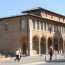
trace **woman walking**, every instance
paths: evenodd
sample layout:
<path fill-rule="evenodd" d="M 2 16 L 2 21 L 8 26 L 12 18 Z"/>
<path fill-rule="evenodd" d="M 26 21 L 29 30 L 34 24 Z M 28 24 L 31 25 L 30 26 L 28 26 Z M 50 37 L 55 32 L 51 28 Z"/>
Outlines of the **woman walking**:
<path fill-rule="evenodd" d="M 19 61 L 19 50 L 16 50 L 15 55 L 16 53 L 16 55 L 15 62 L 16 60 Z"/>

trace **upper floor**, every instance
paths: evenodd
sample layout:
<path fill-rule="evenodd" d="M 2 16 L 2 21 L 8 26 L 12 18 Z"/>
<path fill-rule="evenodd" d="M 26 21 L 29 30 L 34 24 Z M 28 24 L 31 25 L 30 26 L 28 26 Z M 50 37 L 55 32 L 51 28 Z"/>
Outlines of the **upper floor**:
<path fill-rule="evenodd" d="M 0 33 L 3 32 L 20 32 L 20 31 L 24 33 L 25 32 L 27 32 L 27 29 L 28 31 L 31 26 L 32 26 L 32 31 L 38 31 L 51 32 L 60 33 L 64 33 L 65 35 L 65 24 L 63 23 L 58 22 L 56 21 L 50 20 L 43 18 L 38 17 L 30 15 L 25 15 L 27 16 L 23 15 L 25 16 L 20 16 L 7 18 L 4 18 L 0 20 Z"/>
<path fill-rule="evenodd" d="M 7 17 L 3 18 L 0 19 L 0 32 L 4 32 L 2 31 L 7 32 L 11 32 L 12 30 L 12 32 L 16 31 L 20 31 L 24 32 L 25 30 L 25 32 L 30 28 L 28 27 L 32 26 L 32 30 L 37 31 L 35 30 L 40 31 L 40 30 L 42 31 L 46 31 L 50 32 L 48 31 L 59 33 L 64 33 L 65 35 L 65 22 L 64 21 L 65 17 L 61 15 L 51 12 L 46 10 L 46 12 L 44 9 L 40 8 L 36 9 L 34 9 L 31 11 L 32 10 L 28 11 L 24 11 L 23 14 L 16 16 Z M 60 19 L 56 18 L 55 17 L 55 16 L 60 17 Z M 47 16 L 45 18 L 45 16 L 47 12 Z M 30 15 L 29 13 L 30 11 L 31 13 Z M 52 15 L 53 13 L 54 15 L 53 17 Z M 27 12 L 28 12 L 28 13 L 24 13 Z M 49 13 L 50 15 L 48 15 Z M 33 16 L 33 14 L 34 14 L 34 15 Z M 44 14 L 44 15 L 43 16 L 43 14 Z M 53 20 L 53 18 L 54 18 L 54 19 Z M 59 21 L 58 22 L 58 20 L 59 20 Z"/>
<path fill-rule="evenodd" d="M 48 10 L 46 9 L 40 8 L 42 7 L 37 7 L 39 8 L 35 8 L 28 10 L 22 12 L 25 13 L 29 13 L 37 16 L 41 16 L 40 17 L 52 20 L 65 23 L 65 16 L 59 14 Z"/>

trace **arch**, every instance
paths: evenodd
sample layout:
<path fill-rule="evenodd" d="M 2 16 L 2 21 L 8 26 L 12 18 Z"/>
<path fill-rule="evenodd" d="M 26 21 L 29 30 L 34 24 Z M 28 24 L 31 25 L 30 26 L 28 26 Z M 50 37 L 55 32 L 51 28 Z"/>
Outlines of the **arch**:
<path fill-rule="evenodd" d="M 64 40 L 64 54 L 65 52 L 65 38 Z"/>
<path fill-rule="evenodd" d="M 62 53 L 63 51 L 63 39 L 61 37 L 59 40 L 59 52 Z"/>
<path fill-rule="evenodd" d="M 45 54 L 46 52 L 46 39 L 43 35 L 41 38 L 41 45 L 40 43 L 41 47 L 41 54 Z"/>
<path fill-rule="evenodd" d="M 39 40 L 38 36 L 34 36 L 33 39 L 33 48 L 34 54 L 39 54 Z"/>
<path fill-rule="evenodd" d="M 57 51 L 58 51 L 58 41 L 57 37 L 54 37 L 54 50 Z"/>
<path fill-rule="evenodd" d="M 50 36 L 48 39 L 48 49 L 52 44 L 52 38 Z"/>
<path fill-rule="evenodd" d="M 26 53 L 27 47 L 27 37 L 26 36 L 22 36 L 20 40 L 20 47 L 23 55 L 24 55 L 28 54 Z"/>
<path fill-rule="evenodd" d="M 32 36 L 34 37 L 32 38 L 37 37 L 39 40 L 39 36 L 40 35 L 36 34 Z"/>
<path fill-rule="evenodd" d="M 41 37 L 44 37 L 46 39 L 47 38 L 45 34 L 43 34 L 43 32 Z"/>

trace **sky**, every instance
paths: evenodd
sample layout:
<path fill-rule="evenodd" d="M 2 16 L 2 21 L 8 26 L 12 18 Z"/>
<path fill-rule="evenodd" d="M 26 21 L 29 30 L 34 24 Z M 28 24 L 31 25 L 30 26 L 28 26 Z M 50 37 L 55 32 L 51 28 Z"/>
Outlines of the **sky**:
<path fill-rule="evenodd" d="M 21 14 L 21 12 L 29 9 L 37 7 L 41 7 L 51 11 L 65 16 L 65 0 L 0 0 L 0 18 L 1 18 L 14 15 Z"/>

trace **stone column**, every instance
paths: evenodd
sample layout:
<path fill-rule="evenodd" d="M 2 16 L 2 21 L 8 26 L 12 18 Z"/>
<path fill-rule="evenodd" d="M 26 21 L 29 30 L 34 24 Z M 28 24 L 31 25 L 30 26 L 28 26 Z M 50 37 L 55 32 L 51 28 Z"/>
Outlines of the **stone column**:
<path fill-rule="evenodd" d="M 59 44 L 59 38 L 58 41 L 58 54 L 59 52 L 59 47 L 60 49 Z"/>
<path fill-rule="evenodd" d="M 32 53 L 32 26 L 30 26 L 29 29 L 29 38 L 30 50 L 30 56 L 34 55 Z"/>
<path fill-rule="evenodd" d="M 46 54 L 48 54 L 48 39 L 46 39 Z"/>
<path fill-rule="evenodd" d="M 62 48 L 63 52 L 65 52 L 64 43 L 64 39 L 63 41 L 63 50 Z"/>
<path fill-rule="evenodd" d="M 46 22 L 46 31 L 48 31 L 48 24 Z"/>
<path fill-rule="evenodd" d="M 54 45 L 54 40 L 52 38 L 52 44 L 54 52 L 55 54 Z"/>
<path fill-rule="evenodd" d="M 54 48 L 55 44 L 54 39 L 53 37 L 52 44 L 54 51 L 55 54 L 55 46 Z"/>
<path fill-rule="evenodd" d="M 40 38 L 39 41 L 39 55 L 41 55 L 41 47 Z"/>

